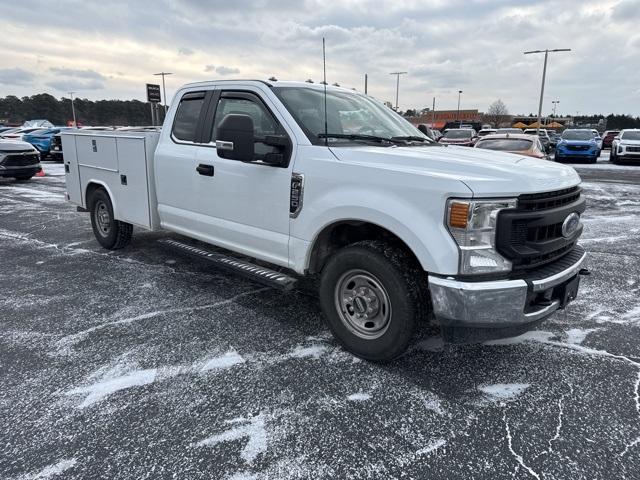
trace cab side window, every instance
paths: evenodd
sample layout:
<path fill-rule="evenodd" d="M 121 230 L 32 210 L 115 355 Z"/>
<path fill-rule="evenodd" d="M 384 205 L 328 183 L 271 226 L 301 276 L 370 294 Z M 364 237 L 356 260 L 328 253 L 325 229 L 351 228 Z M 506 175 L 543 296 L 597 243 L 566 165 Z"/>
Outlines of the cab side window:
<path fill-rule="evenodd" d="M 254 128 L 254 135 L 258 137 L 263 137 L 266 135 L 273 135 L 281 133 L 279 125 L 268 110 L 259 102 L 243 98 L 228 98 L 222 97 L 219 101 L 214 120 L 214 131 L 212 136 L 212 140 L 217 139 L 217 127 L 227 114 L 244 114 L 252 117 Z"/>
<path fill-rule="evenodd" d="M 196 142 L 196 132 L 205 97 L 205 92 L 192 92 L 184 95 L 181 99 L 174 120 L 172 131 L 172 135 L 177 141 Z"/>
<path fill-rule="evenodd" d="M 285 131 L 262 102 L 257 98 L 254 99 L 250 96 L 240 94 L 238 97 L 223 96 L 219 99 L 214 119 L 211 140 L 213 143 L 218 138 L 217 133 L 218 127 L 227 114 L 239 114 L 248 115 L 253 120 L 254 134 L 255 137 L 254 148 L 256 159 L 260 159 L 269 154 L 282 152 L 277 148 L 264 143 L 265 136 L 274 135 L 284 135 Z"/>

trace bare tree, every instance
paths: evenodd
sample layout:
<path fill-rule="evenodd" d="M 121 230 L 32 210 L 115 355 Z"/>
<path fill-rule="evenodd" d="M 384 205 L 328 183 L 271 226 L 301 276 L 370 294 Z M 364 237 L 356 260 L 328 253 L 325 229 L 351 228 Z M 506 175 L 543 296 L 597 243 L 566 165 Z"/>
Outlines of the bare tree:
<path fill-rule="evenodd" d="M 490 123 L 497 128 L 500 124 L 509 120 L 510 115 L 507 107 L 504 102 L 500 98 L 492 103 L 489 107 L 485 116 L 485 120 Z"/>

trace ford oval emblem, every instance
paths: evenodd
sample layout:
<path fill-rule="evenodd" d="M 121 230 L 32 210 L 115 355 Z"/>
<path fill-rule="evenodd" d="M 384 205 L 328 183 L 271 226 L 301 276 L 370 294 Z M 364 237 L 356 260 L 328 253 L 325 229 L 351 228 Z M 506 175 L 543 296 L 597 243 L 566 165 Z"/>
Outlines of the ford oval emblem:
<path fill-rule="evenodd" d="M 567 238 L 571 236 L 576 232 L 579 227 L 580 223 L 580 218 L 578 213 L 572 213 L 566 217 L 562 224 L 561 232 L 563 237 Z"/>

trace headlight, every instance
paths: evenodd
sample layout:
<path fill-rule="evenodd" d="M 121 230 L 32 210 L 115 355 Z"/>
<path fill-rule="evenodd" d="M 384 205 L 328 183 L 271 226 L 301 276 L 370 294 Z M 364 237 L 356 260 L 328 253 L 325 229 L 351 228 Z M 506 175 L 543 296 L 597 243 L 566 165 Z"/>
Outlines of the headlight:
<path fill-rule="evenodd" d="M 511 270 L 512 266 L 511 262 L 500 255 L 495 248 L 495 238 L 497 217 L 499 212 L 504 209 L 517 207 L 517 199 L 475 200 L 449 199 L 447 203 L 446 223 L 451 234 L 458 245 L 460 253 L 459 273 L 463 275 L 502 272 Z"/>

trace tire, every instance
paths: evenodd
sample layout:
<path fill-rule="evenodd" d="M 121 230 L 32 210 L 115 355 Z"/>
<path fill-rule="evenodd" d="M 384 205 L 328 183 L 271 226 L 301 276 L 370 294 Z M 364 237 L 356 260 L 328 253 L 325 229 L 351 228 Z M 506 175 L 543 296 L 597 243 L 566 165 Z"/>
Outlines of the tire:
<path fill-rule="evenodd" d="M 561 163 L 562 163 L 562 160 L 558 157 L 557 153 L 558 152 L 554 153 L 554 159 L 553 157 L 554 162 Z"/>
<path fill-rule="evenodd" d="M 94 234 L 101 246 L 107 249 L 112 250 L 120 249 L 126 247 L 130 242 L 132 237 L 133 227 L 131 224 L 114 219 L 113 208 L 110 198 L 106 191 L 102 189 L 98 189 L 94 191 L 89 200 L 91 222 Z"/>
<path fill-rule="evenodd" d="M 594 156 L 589 159 L 589 163 L 595 164 L 596 162 L 597 164 L 598 155 Z"/>
<path fill-rule="evenodd" d="M 322 309 L 328 326 L 339 343 L 346 349 L 362 359 L 378 362 L 388 362 L 403 354 L 413 340 L 419 321 L 427 316 L 430 306 L 425 273 L 417 263 L 403 250 L 380 241 L 362 241 L 343 248 L 330 258 L 321 273 L 319 297 Z M 356 316 L 370 314 L 369 320 Z M 358 292 L 354 297 L 350 292 Z"/>
<path fill-rule="evenodd" d="M 26 175 L 13 177 L 18 181 L 27 181 L 31 179 L 34 175 L 32 173 L 31 175 Z"/>

